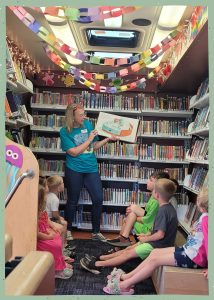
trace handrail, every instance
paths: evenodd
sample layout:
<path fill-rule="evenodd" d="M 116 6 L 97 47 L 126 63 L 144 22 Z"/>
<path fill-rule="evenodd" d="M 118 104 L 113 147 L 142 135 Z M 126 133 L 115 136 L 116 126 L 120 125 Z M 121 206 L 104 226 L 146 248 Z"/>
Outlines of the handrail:
<path fill-rule="evenodd" d="M 23 179 L 28 178 L 32 179 L 34 177 L 35 173 L 33 170 L 29 169 L 30 170 L 27 170 L 21 174 L 21 175 L 16 181 L 13 187 L 7 196 L 5 202 L 5 208 L 6 208 L 13 196 L 16 191 L 21 183 L 22 183 Z"/>

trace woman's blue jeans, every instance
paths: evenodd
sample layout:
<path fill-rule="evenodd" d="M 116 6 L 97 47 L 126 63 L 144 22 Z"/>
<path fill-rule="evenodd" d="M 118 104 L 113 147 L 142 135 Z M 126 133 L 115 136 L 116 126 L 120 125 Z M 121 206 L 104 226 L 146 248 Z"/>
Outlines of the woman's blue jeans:
<path fill-rule="evenodd" d="M 74 221 L 74 217 L 76 213 L 77 207 L 81 189 L 84 185 L 88 191 L 92 201 L 92 209 L 91 213 L 92 221 L 92 233 L 96 233 L 100 232 L 100 225 L 103 199 L 102 184 L 100 176 L 98 172 L 92 173 L 81 173 L 74 171 L 67 167 L 65 169 L 65 179 L 67 190 L 68 198 L 65 211 L 65 218 L 68 223 L 68 230 L 72 230 L 72 222 Z"/>

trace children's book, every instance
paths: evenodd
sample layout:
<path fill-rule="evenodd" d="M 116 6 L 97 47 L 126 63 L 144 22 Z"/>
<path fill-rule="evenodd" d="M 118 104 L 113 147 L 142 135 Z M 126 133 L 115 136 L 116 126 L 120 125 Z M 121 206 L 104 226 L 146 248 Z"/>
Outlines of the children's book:
<path fill-rule="evenodd" d="M 139 120 L 131 118 L 124 117 L 112 114 L 100 112 L 98 117 L 97 124 L 95 129 L 97 130 L 99 135 L 106 136 L 106 137 L 115 136 L 120 140 L 132 143 L 136 143 L 137 132 L 139 121 Z"/>

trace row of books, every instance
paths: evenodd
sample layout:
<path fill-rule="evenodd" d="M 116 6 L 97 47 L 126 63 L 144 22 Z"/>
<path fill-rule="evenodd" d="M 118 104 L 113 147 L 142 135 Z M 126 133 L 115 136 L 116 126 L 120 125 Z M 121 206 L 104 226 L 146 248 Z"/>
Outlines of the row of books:
<path fill-rule="evenodd" d="M 140 124 L 140 135 L 146 134 L 155 135 L 161 134 L 164 135 L 183 136 L 187 133 L 188 125 L 189 125 L 189 121 L 185 120 L 172 121 L 166 120 L 151 120 L 147 121 L 143 120 Z"/>
<path fill-rule="evenodd" d="M 177 168 L 153 168 L 141 167 L 143 168 L 139 168 L 139 178 L 143 180 L 147 180 L 152 174 L 152 173 L 157 172 L 165 172 L 169 174 L 170 178 L 174 178 L 175 179 L 179 182 L 182 182 L 185 177 L 188 173 L 188 169 L 187 167 Z"/>
<path fill-rule="evenodd" d="M 80 95 L 78 94 L 73 94 L 69 93 L 67 94 L 63 94 L 55 92 L 49 91 L 44 91 L 40 93 L 39 93 L 38 89 L 36 89 L 34 94 L 31 99 L 31 103 L 34 104 L 43 104 L 64 105 L 68 105 L 74 103 L 78 103 L 80 98 Z"/>
<path fill-rule="evenodd" d="M 155 143 L 152 143 L 152 145 L 144 144 L 140 144 L 140 159 L 157 160 L 167 160 L 180 161 L 184 160 L 185 155 L 186 151 L 184 147 L 182 146 L 163 145 L 159 145 Z"/>
<path fill-rule="evenodd" d="M 19 61 L 15 62 L 17 61 L 12 60 L 12 57 L 9 49 L 7 45 L 6 48 L 6 65 L 7 79 L 12 81 L 15 82 L 18 80 L 20 82 L 24 85 L 26 85 L 26 76 L 22 66 L 20 65 Z"/>
<path fill-rule="evenodd" d="M 101 228 L 115 228 L 120 229 L 123 223 L 123 219 L 125 218 L 125 215 L 122 214 L 117 212 L 107 213 L 108 212 L 103 212 L 101 216 Z M 90 212 L 83 211 L 78 213 L 77 225 L 81 226 L 87 226 L 87 227 L 91 225 L 91 212 Z"/>
<path fill-rule="evenodd" d="M 191 228 L 195 221 L 196 222 L 198 220 L 201 214 L 201 213 L 197 208 L 196 204 L 192 202 L 189 202 L 189 204 L 179 204 L 177 210 L 178 220 L 183 224 L 188 226 L 184 226 L 189 230 L 187 231 L 191 231 Z"/>
<path fill-rule="evenodd" d="M 186 187 L 190 189 L 191 189 L 197 193 L 198 193 L 203 189 L 209 188 L 208 187 L 208 170 L 204 168 L 200 167 L 195 167 L 195 169 L 194 167 L 190 176 L 190 174 L 186 176 L 184 180 L 185 186 Z"/>
<path fill-rule="evenodd" d="M 131 179 L 135 179 L 139 178 L 139 168 L 138 164 L 127 163 L 115 164 L 108 163 L 102 162 L 103 163 L 98 163 L 98 170 L 100 175 L 104 177 L 116 178 Z"/>
<path fill-rule="evenodd" d="M 202 129 L 206 127 L 207 127 L 207 126 L 209 122 L 209 118 L 210 110 L 209 106 L 206 106 L 199 110 L 195 118 L 194 123 L 192 128 L 192 132 L 193 131 L 197 129 Z"/>
<path fill-rule="evenodd" d="M 82 91 L 82 95 L 68 94 L 53 93 L 50 91 L 44 91 L 41 93 L 36 92 L 33 96 L 31 100 L 32 104 L 44 104 L 63 105 L 67 105 L 73 103 L 80 103 L 87 109 L 103 109 L 126 110 L 134 110 L 132 111 L 149 110 L 153 109 L 156 110 L 169 110 L 178 111 L 182 110 L 187 111 L 189 110 L 189 104 L 190 98 L 189 96 L 183 97 L 171 97 L 173 96 L 160 97 L 148 96 L 142 93 L 135 96 L 129 97 L 122 95 L 90 93 L 87 91 Z"/>
<path fill-rule="evenodd" d="M 186 159 L 199 160 L 208 160 L 208 156 L 209 142 L 208 138 L 204 138 L 199 139 L 198 137 L 193 137 L 191 142 L 191 146 L 189 151 L 187 153 Z"/>
<path fill-rule="evenodd" d="M 190 97 L 174 97 L 170 96 L 162 97 L 148 96 L 142 93 L 132 97 L 123 96 L 123 95 L 100 94 L 90 93 L 86 91 L 82 91 L 83 104 L 85 108 L 104 109 L 127 110 L 133 110 L 135 111 L 152 109 L 157 110 L 189 110 L 189 103 Z"/>
<path fill-rule="evenodd" d="M 65 161 L 61 160 L 46 160 L 41 158 L 39 159 L 38 160 L 39 167 L 41 174 L 40 174 L 42 177 L 42 173 L 45 172 L 53 172 L 60 173 L 64 172 L 64 169 Z"/>
<path fill-rule="evenodd" d="M 31 117 L 28 113 L 26 109 L 26 107 L 23 103 L 23 96 L 20 94 L 15 93 L 11 91 L 7 91 L 5 99 L 5 117 L 8 119 L 13 120 L 22 119 L 27 121 L 28 122 L 32 122 Z"/>
<path fill-rule="evenodd" d="M 50 115 L 33 115 L 33 123 L 35 126 L 52 127 L 63 127 L 65 123 L 65 116 L 55 115 L 57 114 L 54 114 Z"/>
<path fill-rule="evenodd" d="M 103 188 L 103 197 L 104 201 L 103 204 L 122 205 L 136 204 L 142 205 L 148 202 L 148 198 L 149 199 L 151 195 L 152 194 L 148 192 L 144 192 L 140 190 L 133 190 L 118 188 Z M 81 191 L 80 195 L 80 199 L 84 200 L 84 202 L 92 203 L 91 202 L 91 198 L 88 192 L 84 187 Z"/>
<path fill-rule="evenodd" d="M 139 145 L 137 144 L 131 144 L 125 143 L 118 141 L 114 142 L 116 143 L 108 143 L 106 144 L 98 150 L 96 151 L 96 155 L 102 155 L 100 156 L 106 155 L 110 156 L 127 157 L 134 157 L 132 156 L 138 157 L 139 151 Z"/>
<path fill-rule="evenodd" d="M 201 98 L 206 94 L 209 92 L 209 78 L 206 78 L 200 85 L 197 91 L 196 97 L 196 101 L 197 100 Z"/>
<path fill-rule="evenodd" d="M 31 148 L 37 148 L 46 150 L 61 151 L 61 139 L 58 137 L 50 137 L 38 136 L 37 133 L 33 133 L 32 136 L 29 146 Z"/>
<path fill-rule="evenodd" d="M 23 135 L 24 135 L 23 129 L 9 129 L 11 130 L 7 130 L 6 129 L 5 134 L 8 138 L 16 143 L 21 144 L 19 145 L 24 145 Z"/>
<path fill-rule="evenodd" d="M 115 178 L 128 178 L 137 179 L 135 181 L 146 180 L 150 177 L 153 172 L 164 171 L 169 173 L 170 178 L 173 178 L 180 182 L 182 182 L 188 172 L 188 168 L 182 167 L 184 168 L 165 168 L 161 169 L 153 168 L 140 167 L 140 165 L 136 164 L 110 164 L 102 162 L 98 164 L 99 168 L 99 172 L 101 176 Z M 40 158 L 38 161 L 41 172 L 57 172 L 61 173 L 64 172 L 64 161 L 60 160 L 47 160 Z"/>
<path fill-rule="evenodd" d="M 145 205 L 148 201 L 151 195 L 151 192 L 146 192 L 139 189 L 133 190 L 126 189 L 122 188 L 103 188 L 103 200 L 104 198 L 103 204 L 105 205 L 122 206 L 120 205 L 127 206 L 131 204 L 135 204 L 145 206 Z M 82 188 L 80 194 L 79 203 L 90 204 L 92 203 L 91 198 L 86 188 Z M 189 202 L 188 196 L 184 193 L 176 193 L 175 196 L 177 200 L 178 204 L 188 204 Z M 65 188 L 63 192 L 60 193 L 59 198 L 64 205 L 67 201 L 67 189 Z"/>

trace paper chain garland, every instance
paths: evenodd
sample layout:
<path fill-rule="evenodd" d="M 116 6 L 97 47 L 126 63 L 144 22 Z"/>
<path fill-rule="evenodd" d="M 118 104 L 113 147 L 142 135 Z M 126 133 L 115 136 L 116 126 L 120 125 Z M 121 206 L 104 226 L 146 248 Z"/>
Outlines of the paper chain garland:
<path fill-rule="evenodd" d="M 52 47 L 46 44 L 45 50 L 47 55 L 52 61 L 63 69 L 63 70 L 67 71 L 73 75 L 75 79 L 92 90 L 103 93 L 115 93 L 122 92 L 136 88 L 144 89 L 146 86 L 146 78 L 141 78 L 140 80 L 123 85 L 111 87 L 102 86 L 95 82 L 90 81 L 85 77 L 87 73 L 85 71 L 76 69 L 75 74 L 73 71 L 73 66 L 70 65 L 61 59 L 61 57 L 56 53 Z M 149 79 L 153 77 L 154 75 L 158 73 L 161 68 L 161 67 L 157 66 L 152 72 L 151 71 L 147 77 Z"/>
<path fill-rule="evenodd" d="M 82 23 L 86 23 L 109 18 L 118 17 L 124 14 L 128 14 L 140 8 L 139 7 L 131 6 L 125 7 L 127 6 L 105 6 L 89 8 L 78 8 L 64 7 L 49 6 L 51 7 L 46 7 L 44 13 L 42 14 L 46 14 L 60 18 L 72 21 L 77 21 Z M 64 11 L 64 16 L 60 15 L 60 11 Z M 36 10 L 41 11 L 40 8 L 35 8 Z M 84 12 L 84 16 L 79 15 Z M 86 17 L 85 14 L 89 14 Z"/>
<path fill-rule="evenodd" d="M 66 70 L 70 69 L 70 72 L 74 75 L 79 75 L 83 72 L 86 79 L 103 80 L 113 79 L 119 77 L 127 76 L 131 72 L 136 72 L 148 65 L 159 57 L 168 49 L 174 45 L 179 36 L 180 32 L 175 29 L 171 34 L 154 47 L 143 52 L 142 53 L 131 57 L 133 58 L 137 58 L 139 61 L 133 64 L 128 68 L 122 69 L 116 72 L 112 72 L 99 74 L 95 73 L 88 73 L 84 71 L 70 65 L 63 61 L 63 68 Z M 37 35 L 53 47 L 48 49 L 49 52 L 52 51 L 52 58 L 51 56 L 52 61 L 56 60 L 57 61 L 59 60 L 59 56 L 52 50 L 57 50 L 63 53 L 69 54 L 65 51 L 65 47 L 69 47 L 64 43 L 62 47 L 58 47 L 57 39 L 52 34 L 50 39 L 46 36 L 41 34 L 41 27 L 44 33 L 44 28 L 41 26 L 38 30 Z M 28 28 L 37 33 L 33 29 L 34 23 L 39 24 L 31 15 L 32 19 L 32 23 L 28 24 Z M 21 14 L 17 15 L 17 10 L 13 8 L 13 11 L 20 19 L 23 23 L 27 26 L 26 23 L 20 15 Z M 19 12 L 25 13 L 24 12 L 21 7 L 21 9 Z M 30 16 L 25 14 L 26 18 Z M 155 75 L 157 73 L 155 69 L 154 71 Z M 113 60 L 111 59 L 105 59 L 108 60 Z M 152 77 L 150 74 L 150 78 Z"/>
<path fill-rule="evenodd" d="M 116 58 L 118 59 L 110 58 L 101 58 L 96 56 L 92 56 L 87 53 L 82 52 L 75 49 L 64 43 L 59 39 L 58 39 L 45 28 L 41 24 L 35 20 L 33 16 L 28 13 L 23 7 L 17 6 L 8 6 L 18 18 L 30 29 L 35 33 L 42 39 L 57 50 L 74 58 L 78 59 L 87 63 L 91 63 L 96 64 L 108 66 L 117 67 L 121 65 L 128 64 L 132 65 L 132 69 L 136 68 L 135 72 L 139 70 L 139 65 L 133 63 L 139 62 L 140 66 L 144 67 L 145 65 L 141 66 L 144 61 L 147 65 L 149 64 L 157 59 L 159 53 L 159 56 L 163 54 L 162 51 L 166 46 L 165 45 L 171 40 L 175 40 L 179 32 L 176 30 L 174 31 L 160 43 L 154 47 L 140 53 L 129 58 Z M 116 74 L 110 78 L 114 78 L 122 74 Z M 123 72 L 127 73 L 127 69 L 125 69 L 120 71 Z"/>

